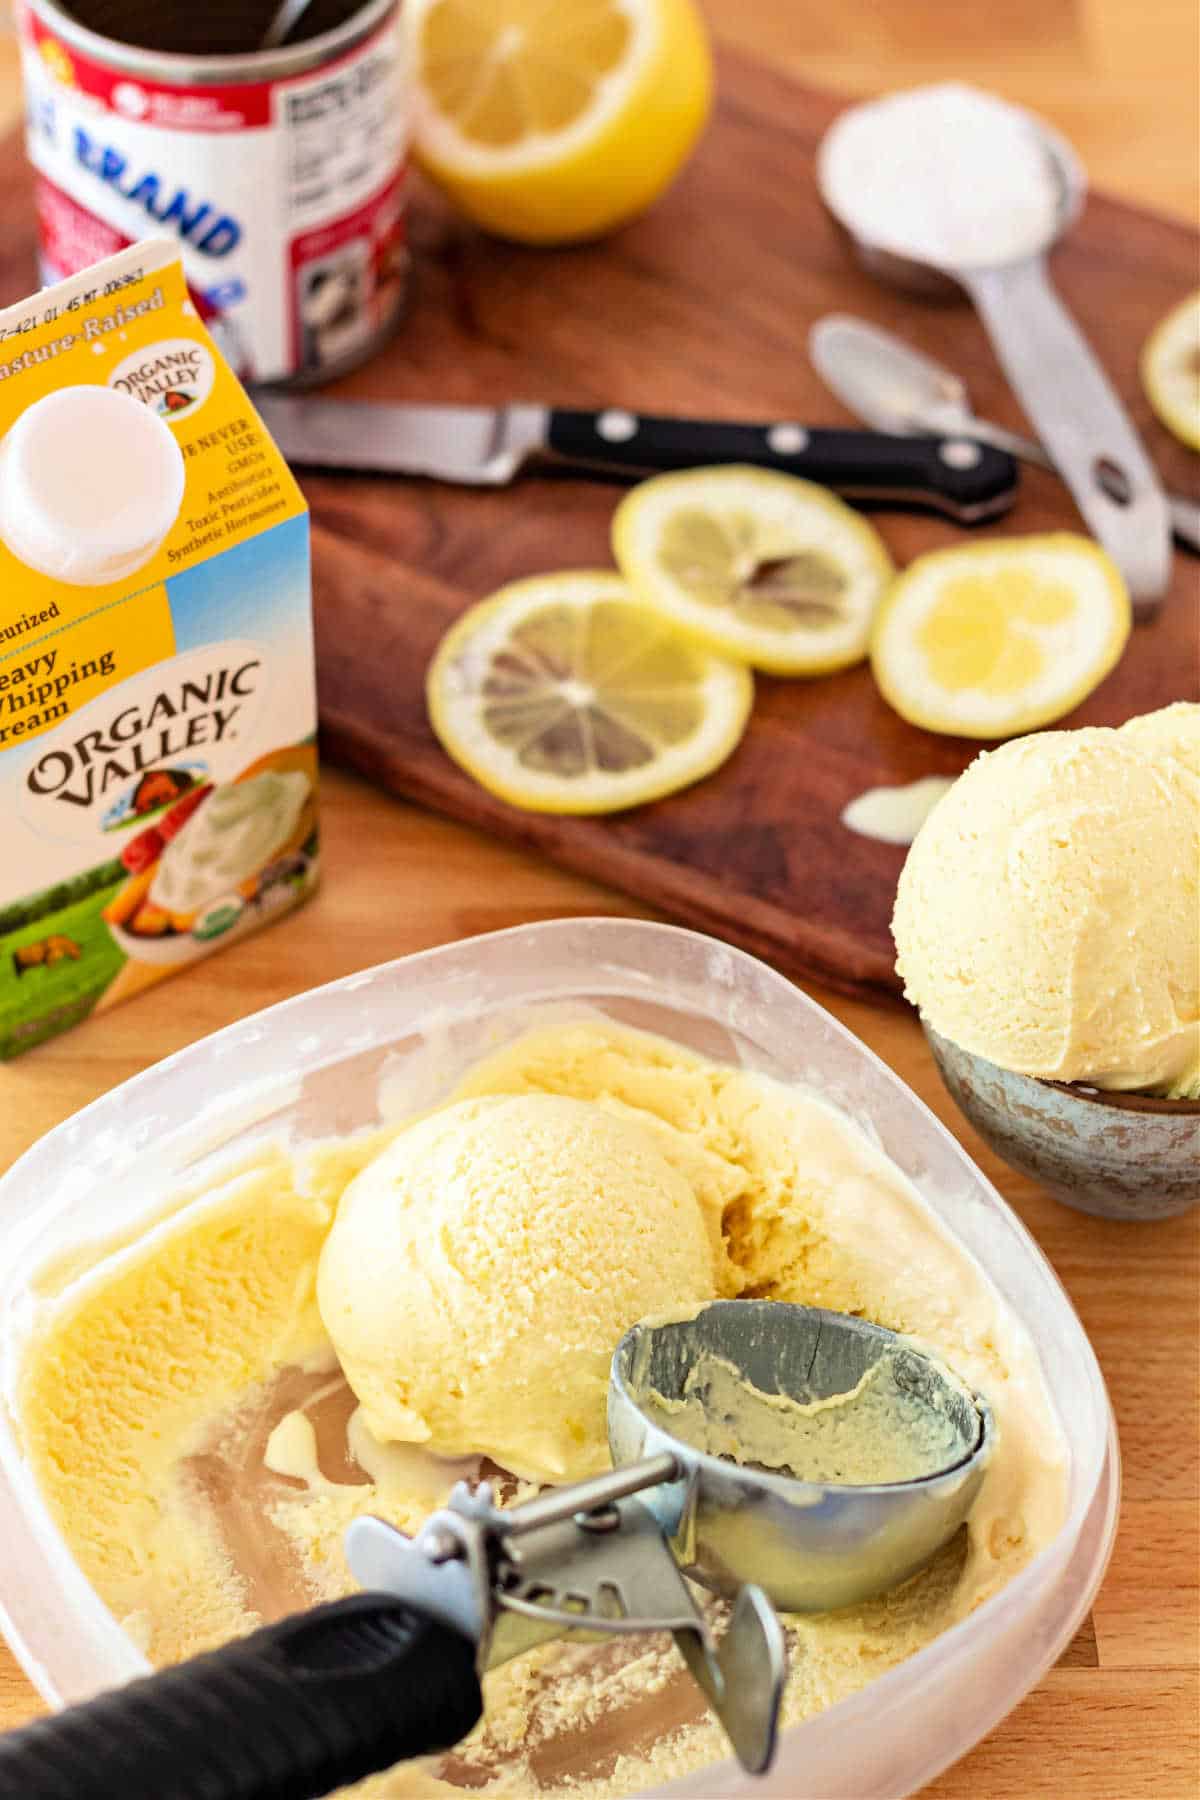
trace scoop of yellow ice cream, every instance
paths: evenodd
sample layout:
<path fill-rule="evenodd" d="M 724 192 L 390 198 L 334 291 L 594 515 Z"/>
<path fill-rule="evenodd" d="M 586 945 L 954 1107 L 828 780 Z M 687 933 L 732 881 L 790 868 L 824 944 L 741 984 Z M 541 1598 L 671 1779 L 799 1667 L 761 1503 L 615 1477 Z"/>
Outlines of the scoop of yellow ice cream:
<path fill-rule="evenodd" d="M 1200 703 L 1178 702 L 1154 712 L 1131 719 L 1121 729 L 1122 737 L 1134 743 L 1143 753 L 1159 759 L 1169 757 L 1181 762 L 1200 780 Z M 1185 1099 L 1200 1099 L 1200 1039 L 1189 1066 L 1174 1074 L 1160 1091 L 1167 1097 Z M 1196 958 L 1200 961 L 1200 919 L 1196 927 Z"/>
<path fill-rule="evenodd" d="M 638 1319 L 664 1307 L 701 1302 L 716 1295 L 712 1246 L 695 1192 L 641 1124 L 580 1101 L 550 1094 L 465 1100 L 428 1117 L 401 1134 L 345 1191 L 320 1260 L 317 1291 L 321 1316 L 372 1432 L 380 1438 L 424 1443 L 437 1454 L 483 1453 L 519 1476 L 556 1482 L 580 1478 L 608 1467 L 605 1414 L 609 1362 L 621 1335 Z"/>
<path fill-rule="evenodd" d="M 1196 777 L 1200 779 L 1200 703 L 1178 702 L 1154 712 L 1130 719 L 1120 730 L 1122 740 L 1131 743 L 1141 752 L 1158 760 L 1168 756 L 1185 764 Z"/>
<path fill-rule="evenodd" d="M 1200 1055 L 1200 777 L 1179 757 L 1146 753 L 1133 731 L 1093 728 L 1023 737 L 977 759 L 933 811 L 909 853 L 899 885 L 892 927 L 906 993 L 939 1034 L 1005 1068 L 1037 1076 L 1129 1089 L 1164 1087 L 1178 1080 Z"/>

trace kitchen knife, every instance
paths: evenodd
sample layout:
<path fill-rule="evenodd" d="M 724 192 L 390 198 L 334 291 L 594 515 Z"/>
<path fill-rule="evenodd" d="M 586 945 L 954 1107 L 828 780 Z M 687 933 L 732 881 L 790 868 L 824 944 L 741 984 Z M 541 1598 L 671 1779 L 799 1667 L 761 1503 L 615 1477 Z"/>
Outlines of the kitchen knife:
<path fill-rule="evenodd" d="M 591 411 L 524 405 L 490 407 L 342 400 L 320 396 L 261 393 L 254 404 L 285 457 L 297 466 L 423 476 L 469 485 L 504 485 L 524 469 L 574 469 L 614 479 L 638 479 L 657 472 L 711 464 L 748 463 L 804 477 L 862 503 L 934 509 L 965 525 L 994 518 L 1009 507 L 1015 496 L 1018 469 L 1012 455 L 963 436 L 918 437 L 802 426 L 792 422 L 749 424 L 639 415 L 619 408 Z"/>

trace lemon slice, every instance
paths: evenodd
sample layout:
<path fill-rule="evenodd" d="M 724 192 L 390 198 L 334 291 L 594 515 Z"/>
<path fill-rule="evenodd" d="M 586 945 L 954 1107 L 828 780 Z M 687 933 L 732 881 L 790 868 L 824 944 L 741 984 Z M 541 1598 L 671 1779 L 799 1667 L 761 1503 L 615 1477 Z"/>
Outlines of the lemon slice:
<path fill-rule="evenodd" d="M 645 208 L 665 189 L 691 149 L 711 109 L 712 71 L 707 35 L 693 0 L 406 0 L 402 13 L 417 81 L 416 147 L 419 160 L 469 217 L 499 235 L 535 243 L 569 242 L 596 236 Z"/>
<path fill-rule="evenodd" d="M 1088 539 L 1069 533 L 1053 533 L 936 551 L 917 558 L 894 583 L 880 612 L 870 651 L 875 678 L 886 699 L 906 720 L 935 732 L 982 738 L 1013 736 L 1049 724 L 1069 712 L 1094 689 L 1119 660 L 1131 630 L 1131 605 L 1122 577 L 1108 556 Z"/>
<path fill-rule="evenodd" d="M 707 652 L 634 598 L 616 574 L 582 571 L 551 574 L 515 582 L 465 613 L 443 638 L 427 676 L 427 702 L 433 728 L 448 754 L 492 793 L 527 810 L 563 813 L 604 813 L 658 798 L 705 777 L 728 757 L 742 737 L 753 700 L 753 681 L 744 667 Z"/>
<path fill-rule="evenodd" d="M 784 675 L 830 672 L 866 655 L 871 621 L 895 570 L 882 540 L 867 522 L 825 489 L 795 477 L 755 468 L 733 465 L 658 476 L 634 488 L 619 505 L 613 520 L 613 545 L 618 566 L 639 596 L 716 649 L 765 670 Z"/>
<path fill-rule="evenodd" d="M 1162 422 L 1182 441 L 1193 449 L 1200 450 L 1200 295 L 1199 291 L 1173 309 L 1160 323 L 1147 340 L 1141 353 L 1140 372 L 1146 394 Z"/>

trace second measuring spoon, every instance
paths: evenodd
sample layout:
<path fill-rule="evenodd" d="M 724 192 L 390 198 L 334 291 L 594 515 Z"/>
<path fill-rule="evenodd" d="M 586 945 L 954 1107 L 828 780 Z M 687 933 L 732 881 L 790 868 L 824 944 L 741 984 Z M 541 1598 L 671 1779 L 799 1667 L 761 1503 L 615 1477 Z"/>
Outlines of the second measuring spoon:
<path fill-rule="evenodd" d="M 921 292 L 949 281 L 966 290 L 979 312 L 1009 380 L 1090 529 L 1120 568 L 1139 616 L 1152 611 L 1167 589 L 1170 570 L 1170 523 L 1165 495 L 1133 424 L 1083 334 L 1052 286 L 1045 260 L 1051 246 L 1078 218 L 1087 186 L 1082 167 L 1067 142 L 1035 116 L 982 93 L 975 98 L 989 108 L 1003 108 L 1033 137 L 1055 191 L 1050 231 L 1017 254 L 989 261 L 976 244 L 968 261 L 932 257 L 906 236 L 904 217 L 897 215 L 887 229 L 887 241 L 870 241 L 861 230 L 837 164 L 841 145 L 871 104 L 846 109 L 826 135 L 818 156 L 818 182 L 825 204 L 850 237 L 864 266 L 873 274 Z M 949 144 L 937 178 L 950 182 L 964 178 Z M 954 195 L 963 214 L 971 210 L 970 192 Z"/>
<path fill-rule="evenodd" d="M 1054 470 L 1053 461 L 1039 443 L 975 415 L 966 386 L 960 377 L 898 336 L 864 320 L 841 314 L 829 314 L 816 321 L 809 333 L 810 358 L 825 384 L 853 414 L 882 433 L 945 437 L 948 433 L 991 445 L 1042 468 Z M 1166 495 L 1175 539 L 1200 554 L 1200 502 L 1170 491 Z"/>

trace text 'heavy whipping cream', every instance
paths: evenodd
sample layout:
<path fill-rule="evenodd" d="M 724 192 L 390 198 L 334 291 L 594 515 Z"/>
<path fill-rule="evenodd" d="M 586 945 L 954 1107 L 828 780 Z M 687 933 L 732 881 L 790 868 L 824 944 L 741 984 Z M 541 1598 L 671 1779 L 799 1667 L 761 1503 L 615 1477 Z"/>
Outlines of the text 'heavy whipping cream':
<path fill-rule="evenodd" d="M 228 360 L 244 380 L 322 380 L 370 354 L 395 322 L 403 303 L 406 273 L 404 212 L 409 99 L 399 32 L 399 0 L 309 0 L 281 47 L 261 48 L 279 8 L 278 0 L 185 4 L 180 0 L 24 0 L 19 9 L 29 157 L 34 166 L 43 280 L 58 281 L 152 233 L 171 238 L 182 258 L 195 303 Z"/>
<path fill-rule="evenodd" d="M 0 1057 L 12 1056 L 279 915 L 311 891 L 317 877 L 315 709 L 307 513 L 295 481 L 197 314 L 172 244 L 150 240 L 0 314 L 0 941 Z"/>

